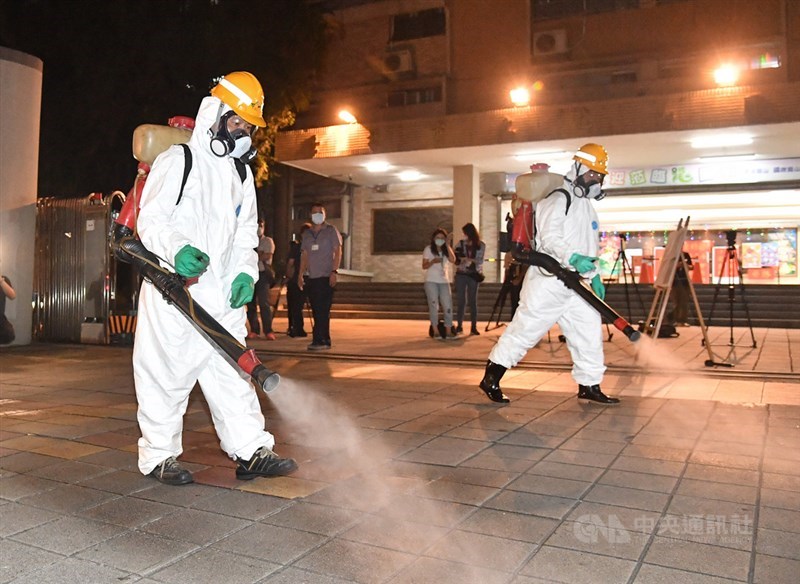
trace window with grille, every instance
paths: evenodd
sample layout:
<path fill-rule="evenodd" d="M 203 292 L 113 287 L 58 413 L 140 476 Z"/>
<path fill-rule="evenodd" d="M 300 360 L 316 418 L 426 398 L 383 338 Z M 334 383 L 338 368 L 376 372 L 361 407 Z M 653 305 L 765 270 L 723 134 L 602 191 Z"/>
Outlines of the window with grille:
<path fill-rule="evenodd" d="M 391 42 L 403 41 L 427 37 L 443 35 L 446 33 L 446 18 L 444 8 L 434 8 L 411 13 L 400 14 L 392 16 L 392 27 Z"/>
<path fill-rule="evenodd" d="M 390 107 L 398 107 L 438 102 L 442 102 L 442 90 L 439 85 L 434 87 L 430 87 L 391 91 L 388 95 L 387 104 Z"/>
<path fill-rule="evenodd" d="M 564 18 L 589 14 L 639 8 L 641 0 L 532 0 L 532 16 L 534 21 Z"/>

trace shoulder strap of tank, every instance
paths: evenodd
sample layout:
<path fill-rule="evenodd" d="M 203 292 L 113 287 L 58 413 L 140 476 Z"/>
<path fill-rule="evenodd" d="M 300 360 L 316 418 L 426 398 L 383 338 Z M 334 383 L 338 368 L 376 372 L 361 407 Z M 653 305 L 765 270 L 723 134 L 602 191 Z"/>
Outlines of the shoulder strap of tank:
<path fill-rule="evenodd" d="M 571 203 L 572 198 L 569 192 L 562 188 L 557 188 L 552 191 L 544 197 L 547 198 L 556 192 L 560 192 L 565 195 L 567 202 L 566 204 L 565 215 L 568 213 Z M 536 210 L 534 206 L 533 213 L 533 245 L 535 249 L 535 244 L 537 232 L 536 217 Z"/>
<path fill-rule="evenodd" d="M 571 204 L 572 198 L 569 192 L 562 188 L 557 188 L 550 192 L 545 198 L 550 197 L 553 193 L 560 192 L 564 194 L 567 200 L 565 214 L 565 216 L 568 212 Z"/>
<path fill-rule="evenodd" d="M 180 203 L 188 177 L 192 167 L 193 162 L 191 150 L 187 144 L 180 144 L 184 151 L 185 160 L 185 164 L 180 188 L 179 194 L 176 202 L 176 206 Z"/>
<path fill-rule="evenodd" d="M 239 175 L 241 182 L 244 183 L 246 178 L 246 164 L 237 159 L 234 159 L 234 164 L 237 171 Z"/>
<path fill-rule="evenodd" d="M 193 164 L 193 160 L 191 151 L 188 145 L 183 143 L 179 145 L 184 149 L 185 163 L 184 170 L 179 193 L 176 203 L 178 205 L 182 197 L 187 180 Z M 241 181 L 244 183 L 246 176 L 246 165 L 239 160 L 235 160 L 234 162 Z"/>

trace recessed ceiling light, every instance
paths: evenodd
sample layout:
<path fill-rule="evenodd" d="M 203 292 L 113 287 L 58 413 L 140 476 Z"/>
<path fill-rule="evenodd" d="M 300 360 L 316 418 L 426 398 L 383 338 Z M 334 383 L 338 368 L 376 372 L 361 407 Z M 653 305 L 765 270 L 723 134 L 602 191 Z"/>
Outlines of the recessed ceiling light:
<path fill-rule="evenodd" d="M 384 161 L 373 161 L 364 165 L 364 168 L 369 172 L 373 173 L 384 172 L 388 170 L 391 166 L 388 162 Z"/>
<path fill-rule="evenodd" d="M 701 156 L 700 159 L 703 162 L 731 162 L 745 160 L 751 160 L 756 158 L 756 154 L 752 153 L 746 154 L 723 155 L 713 156 Z"/>
<path fill-rule="evenodd" d="M 734 134 L 718 134 L 699 137 L 691 140 L 691 146 L 696 149 L 733 146 L 749 145 L 753 143 L 753 139 L 752 135 L 743 133 L 736 133 Z"/>
<path fill-rule="evenodd" d="M 423 176 L 420 172 L 416 170 L 407 170 L 399 173 L 398 176 L 401 181 L 407 182 L 419 180 Z"/>
<path fill-rule="evenodd" d="M 514 159 L 518 161 L 522 161 L 526 162 L 531 161 L 535 161 L 543 159 L 551 159 L 565 156 L 570 153 L 566 151 L 562 150 L 558 151 L 532 152 L 528 153 L 521 153 L 514 155 Z"/>

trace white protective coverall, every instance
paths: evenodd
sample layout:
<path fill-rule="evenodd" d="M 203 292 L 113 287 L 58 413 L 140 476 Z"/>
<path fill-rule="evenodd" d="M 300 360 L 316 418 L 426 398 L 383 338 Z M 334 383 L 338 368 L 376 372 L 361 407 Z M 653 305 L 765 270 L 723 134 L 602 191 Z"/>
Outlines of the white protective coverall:
<path fill-rule="evenodd" d="M 192 298 L 244 345 L 246 310 L 230 308 L 232 280 L 243 271 L 257 281 L 257 209 L 253 175 L 249 167 L 244 182 L 240 178 L 231 157 L 216 157 L 209 148 L 209 129 L 216 121 L 220 100 L 210 96 L 202 101 L 196 119 L 196 126 L 188 144 L 192 152 L 193 163 L 180 202 L 176 205 L 185 166 L 185 155 L 181 146 L 172 146 L 155 160 L 142 194 L 141 208 L 137 221 L 138 234 L 146 248 L 171 263 L 182 246 L 190 244 L 210 256 L 209 267 L 189 289 Z M 145 281 L 141 286 L 133 360 L 135 385 L 138 403 L 138 420 L 142 434 L 139 440 L 139 470 L 146 475 L 167 458 L 181 455 L 183 418 L 192 388 L 198 381 L 210 408 L 215 428 L 223 449 L 231 458 L 249 459 L 261 446 L 274 447 L 274 437 L 264 429 L 265 421 L 254 389 L 245 374 L 235 370 L 176 308 L 168 304 L 151 283 Z"/>
<path fill-rule="evenodd" d="M 573 360 L 572 378 L 580 385 L 599 385 L 605 372 L 601 318 L 598 312 L 554 276 L 540 268 L 531 266 L 527 271 L 520 294 L 520 303 L 512 321 L 508 326 L 489 355 L 489 361 L 508 368 L 514 367 L 535 344 L 558 322 Z M 575 253 L 597 258 L 599 245 L 598 220 L 591 198 L 574 196 L 571 181 L 577 176 L 574 168 L 566 176 L 562 188 L 570 193 L 571 203 L 567 212 L 567 198 L 562 192 L 556 192 L 539 202 L 536 208 L 536 249 L 555 258 L 565 267 L 569 267 L 569 258 Z M 596 274 L 596 270 L 582 275 L 590 280 Z M 589 169 L 582 165 L 579 170 L 581 174 Z"/>

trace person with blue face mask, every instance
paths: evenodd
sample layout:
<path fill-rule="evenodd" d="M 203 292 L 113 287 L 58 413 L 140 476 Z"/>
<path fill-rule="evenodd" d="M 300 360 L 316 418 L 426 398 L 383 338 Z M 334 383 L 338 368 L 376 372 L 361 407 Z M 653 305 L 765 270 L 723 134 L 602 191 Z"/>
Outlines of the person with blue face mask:
<path fill-rule="evenodd" d="M 342 255 L 342 238 L 336 227 L 326 222 L 326 213 L 324 205 L 315 202 L 311 208 L 312 227 L 303 233 L 301 245 L 300 272 L 298 287 L 306 292 L 311 305 L 314 322 L 312 343 L 306 348 L 311 351 L 327 350 L 331 349 L 330 324 L 330 315 L 334 291 L 338 278 L 338 270 Z"/>
<path fill-rule="evenodd" d="M 427 271 L 424 286 L 428 302 L 430 321 L 429 336 L 434 337 L 436 332 L 441 340 L 455 337 L 453 326 L 452 296 L 450 286 L 450 276 L 451 268 L 455 263 L 455 252 L 448 242 L 447 232 L 443 228 L 438 228 L 432 233 L 430 245 L 423 250 L 422 269 Z M 443 320 L 439 322 L 439 309 L 441 305 Z"/>

